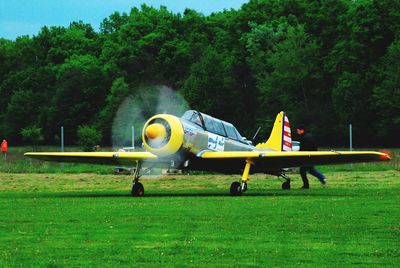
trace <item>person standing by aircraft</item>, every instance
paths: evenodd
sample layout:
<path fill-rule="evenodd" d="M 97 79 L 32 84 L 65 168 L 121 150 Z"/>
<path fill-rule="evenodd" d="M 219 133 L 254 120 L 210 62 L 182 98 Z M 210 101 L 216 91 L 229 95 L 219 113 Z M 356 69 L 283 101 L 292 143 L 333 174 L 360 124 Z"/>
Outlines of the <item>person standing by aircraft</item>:
<path fill-rule="evenodd" d="M 310 132 L 306 132 L 305 127 L 303 126 L 299 126 L 301 127 L 297 128 L 297 133 L 299 137 L 300 147 L 300 151 L 317 151 L 317 146 L 313 136 Z M 303 166 L 301 167 L 300 168 L 300 173 L 303 183 L 303 187 L 302 185 L 301 189 L 308 189 L 309 187 L 309 182 L 307 176 L 307 172 L 316 177 L 317 177 L 324 187 L 327 184 L 325 176 L 323 174 L 316 170 L 314 166 Z"/>

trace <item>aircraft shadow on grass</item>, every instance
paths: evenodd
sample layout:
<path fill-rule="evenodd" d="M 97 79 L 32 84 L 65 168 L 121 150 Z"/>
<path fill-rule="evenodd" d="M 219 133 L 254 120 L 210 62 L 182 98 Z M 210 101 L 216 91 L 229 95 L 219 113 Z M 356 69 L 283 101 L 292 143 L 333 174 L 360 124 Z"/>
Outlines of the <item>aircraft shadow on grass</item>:
<path fill-rule="evenodd" d="M 65 193 L 33 194 L 23 195 L 26 197 L 33 198 L 129 198 L 132 196 L 130 194 L 120 193 L 86 193 L 82 192 L 78 193 L 64 192 Z M 272 192 L 264 193 L 259 193 L 255 192 L 247 194 L 246 196 L 253 197 L 292 197 L 303 196 L 326 197 L 349 197 L 357 195 L 355 194 L 343 193 L 331 192 L 327 192 L 321 193 L 320 191 L 316 192 L 308 190 L 307 192 L 303 191 Z M 150 193 L 145 196 L 141 197 L 146 199 L 150 198 L 171 197 L 228 197 L 232 196 L 228 193 L 169 193 Z"/>

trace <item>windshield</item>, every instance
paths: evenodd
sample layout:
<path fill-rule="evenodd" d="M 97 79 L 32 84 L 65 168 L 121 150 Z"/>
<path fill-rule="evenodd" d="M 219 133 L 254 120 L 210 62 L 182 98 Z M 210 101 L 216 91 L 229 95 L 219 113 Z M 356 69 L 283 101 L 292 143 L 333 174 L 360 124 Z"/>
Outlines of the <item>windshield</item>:
<path fill-rule="evenodd" d="M 222 136 L 226 136 L 226 134 L 221 120 L 217 119 L 214 118 L 205 114 L 201 114 L 203 118 L 206 130 Z"/>
<path fill-rule="evenodd" d="M 245 143 L 243 138 L 237 130 L 232 124 L 210 116 L 206 114 L 200 113 L 194 110 L 188 110 L 183 114 L 182 118 L 195 124 L 201 127 L 210 132 L 238 141 Z"/>
<path fill-rule="evenodd" d="M 192 110 L 188 110 L 183 114 L 182 118 L 191 122 L 203 128 L 204 128 L 203 123 L 200 116 L 200 115 L 201 114 L 196 111 Z"/>

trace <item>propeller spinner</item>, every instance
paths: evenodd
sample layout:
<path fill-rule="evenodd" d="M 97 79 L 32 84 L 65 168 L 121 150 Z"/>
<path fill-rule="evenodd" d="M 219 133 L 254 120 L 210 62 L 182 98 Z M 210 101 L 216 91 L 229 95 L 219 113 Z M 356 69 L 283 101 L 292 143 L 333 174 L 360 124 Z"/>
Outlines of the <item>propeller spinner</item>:
<path fill-rule="evenodd" d="M 160 138 L 164 138 L 167 136 L 167 132 L 165 127 L 160 123 L 154 123 L 152 124 L 147 126 L 145 132 L 146 137 L 151 140 L 157 139 Z"/>
<path fill-rule="evenodd" d="M 172 115 L 164 114 L 160 114 L 154 116 L 148 120 L 145 124 L 143 129 L 142 136 L 143 143 L 146 149 L 151 152 L 157 155 L 162 157 L 176 153 L 181 147 L 183 143 L 183 137 L 184 133 L 182 124 L 178 118 Z"/>

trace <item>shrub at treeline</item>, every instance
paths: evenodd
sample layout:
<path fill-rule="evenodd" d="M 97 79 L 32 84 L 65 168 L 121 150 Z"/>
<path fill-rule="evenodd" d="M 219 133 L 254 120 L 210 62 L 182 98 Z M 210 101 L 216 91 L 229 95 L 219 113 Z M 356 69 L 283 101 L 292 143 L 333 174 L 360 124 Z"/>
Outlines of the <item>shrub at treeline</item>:
<path fill-rule="evenodd" d="M 189 9 L 177 14 L 165 8 L 152 8 L 144 5 L 139 9 L 133 8 L 129 14 L 115 13 L 103 20 L 98 33 L 88 23 L 74 22 L 68 27 L 43 27 L 34 37 L 22 36 L 13 41 L 0 39 L 0 135 L 7 138 L 14 144 L 28 142 L 23 137 L 30 130 L 40 128 L 45 143 L 50 144 L 59 141 L 60 126 L 64 126 L 66 144 L 76 143 L 79 126 L 89 126 L 98 130 L 103 144 L 111 144 L 112 121 L 121 103 L 129 96 L 134 96 L 140 88 L 152 85 L 165 85 L 178 91 L 188 102 L 190 107 L 234 123 L 244 135 L 251 138 L 258 127 L 262 127 L 259 138 L 265 138 L 277 113 L 282 110 L 286 111 L 293 126 L 304 123 L 310 125 L 321 144 L 347 145 L 349 123 L 353 124 L 355 146 L 396 145 L 400 124 L 400 0 L 360 1 L 343 0 L 339 1 L 287 0 L 255 1 L 243 5 L 241 9 L 219 12 L 206 16 Z"/>

